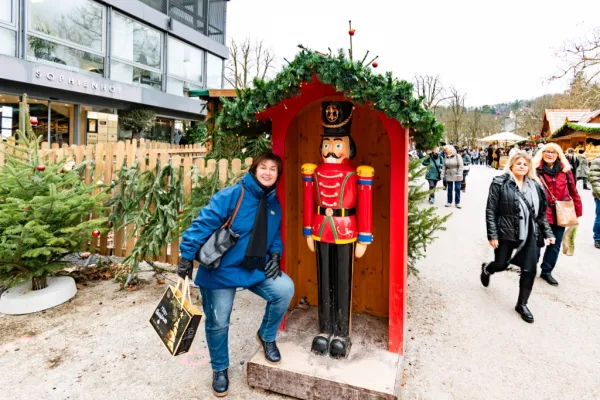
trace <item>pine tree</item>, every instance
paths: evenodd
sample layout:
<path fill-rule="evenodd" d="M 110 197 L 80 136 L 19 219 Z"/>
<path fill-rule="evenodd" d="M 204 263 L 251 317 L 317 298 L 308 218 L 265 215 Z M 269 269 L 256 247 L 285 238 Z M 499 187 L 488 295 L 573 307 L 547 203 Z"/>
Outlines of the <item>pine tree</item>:
<path fill-rule="evenodd" d="M 415 265 L 418 260 L 424 257 L 427 246 L 437 239 L 435 235 L 437 231 L 442 231 L 446 229 L 444 225 L 451 215 L 439 216 L 435 207 L 422 205 L 432 191 L 424 189 L 421 178 L 426 174 L 426 168 L 421 165 L 420 160 L 411 160 L 409 163 L 409 199 L 408 222 L 408 272 L 415 275 L 419 272 Z"/>
<path fill-rule="evenodd" d="M 26 94 L 20 105 L 20 128 L 17 132 L 17 141 L 15 146 L 5 144 L 5 165 L 0 167 L 0 281 L 10 284 L 32 279 L 33 290 L 38 290 L 47 287 L 47 278 L 66 266 L 61 259 L 67 254 L 85 249 L 94 237 L 99 235 L 105 220 L 101 218 L 93 218 L 94 215 L 101 215 L 103 208 L 102 203 L 107 194 L 99 186 L 86 184 L 82 176 L 87 164 L 71 168 L 65 159 L 54 162 L 47 162 L 40 154 L 40 140 L 32 130 L 29 120 L 29 110 Z"/>

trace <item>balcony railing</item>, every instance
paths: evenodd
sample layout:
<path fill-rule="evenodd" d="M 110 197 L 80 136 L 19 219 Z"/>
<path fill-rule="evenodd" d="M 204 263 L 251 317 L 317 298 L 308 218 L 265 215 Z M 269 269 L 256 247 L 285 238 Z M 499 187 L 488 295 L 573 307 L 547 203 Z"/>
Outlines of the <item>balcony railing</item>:
<path fill-rule="evenodd" d="M 139 0 L 151 7 L 196 30 L 201 32 L 207 36 L 221 44 L 225 44 L 226 6 L 227 0 Z"/>

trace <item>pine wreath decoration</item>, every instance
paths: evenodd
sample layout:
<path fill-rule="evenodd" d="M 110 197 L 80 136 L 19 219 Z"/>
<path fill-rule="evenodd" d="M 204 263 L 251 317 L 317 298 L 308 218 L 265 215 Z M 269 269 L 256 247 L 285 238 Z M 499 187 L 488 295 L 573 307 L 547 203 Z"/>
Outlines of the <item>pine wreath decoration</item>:
<path fill-rule="evenodd" d="M 223 131 L 239 132 L 246 123 L 256 123 L 256 115 L 271 106 L 275 106 L 284 100 L 299 95 L 301 86 L 305 82 L 312 82 L 314 75 L 323 83 L 331 85 L 349 99 L 360 105 L 368 104 L 374 109 L 398 121 L 413 131 L 416 146 L 420 149 L 429 149 L 438 145 L 444 132 L 444 126 L 437 122 L 434 113 L 422 107 L 422 98 L 413 96 L 413 85 L 407 81 L 395 79 L 390 71 L 383 74 L 374 73 L 369 65 L 347 58 L 345 53 L 341 48 L 336 56 L 327 56 L 300 46 L 302 49 L 290 63 L 273 79 L 269 81 L 255 79 L 252 88 L 238 90 L 237 97 L 233 99 L 222 99 L 223 109 L 216 121 L 218 126 Z"/>

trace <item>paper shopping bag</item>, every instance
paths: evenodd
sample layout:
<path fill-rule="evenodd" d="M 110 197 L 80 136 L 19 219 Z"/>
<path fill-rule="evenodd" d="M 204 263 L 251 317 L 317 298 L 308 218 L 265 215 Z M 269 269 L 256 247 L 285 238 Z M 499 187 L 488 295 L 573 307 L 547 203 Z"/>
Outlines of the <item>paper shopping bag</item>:
<path fill-rule="evenodd" d="M 565 232 L 563 238 L 562 247 L 562 253 L 568 256 L 573 256 L 575 249 L 575 241 L 577 230 L 577 226 L 570 226 Z"/>
<path fill-rule="evenodd" d="M 189 281 L 187 277 L 184 282 L 181 278 L 175 287 L 170 285 L 165 292 L 150 319 L 151 324 L 171 354 L 175 356 L 185 353 L 190 349 L 193 340 L 202 317 L 200 310 L 191 303 L 191 298 L 189 294 Z M 180 291 L 180 283 L 182 287 Z"/>

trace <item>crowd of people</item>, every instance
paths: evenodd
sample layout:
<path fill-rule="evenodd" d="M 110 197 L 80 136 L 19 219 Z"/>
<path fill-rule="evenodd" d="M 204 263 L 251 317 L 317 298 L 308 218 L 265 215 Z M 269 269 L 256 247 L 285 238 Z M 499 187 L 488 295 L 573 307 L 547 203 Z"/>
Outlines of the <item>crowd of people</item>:
<path fill-rule="evenodd" d="M 422 157 L 422 165 L 427 167 L 426 177 L 431 191 L 429 198 L 431 204 L 435 204 L 435 191 L 440 181 L 447 192 L 446 207 L 461 208 L 461 192 L 466 192 L 466 178 L 472 165 L 486 165 L 497 169 L 501 167 L 500 157 L 505 156 L 503 174 L 495 177 L 490 186 L 486 209 L 487 240 L 494 251 L 494 260 L 481 264 L 480 280 L 484 287 L 489 286 L 491 275 L 506 270 L 510 264 L 520 267 L 519 293 L 515 309 L 527 323 L 533 322 L 534 318 L 527 305 L 532 289 L 540 260 L 541 278 L 552 286 L 558 286 L 558 281 L 553 274 L 558 261 L 565 231 L 568 227 L 577 225 L 577 220 L 584 214 L 577 182 L 582 181 L 582 190 L 591 190 L 595 203 L 593 238 L 595 248 L 600 249 L 600 154 L 592 161 L 588 160 L 583 150 L 576 151 L 570 147 L 566 153 L 555 142 L 521 149 L 517 144 L 508 151 L 496 144 L 483 149 L 462 148 L 458 150 L 452 145 L 434 149 Z M 573 216 L 569 226 L 564 223 L 565 204 L 570 205 Z"/>

